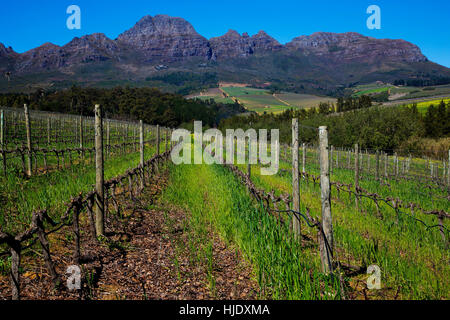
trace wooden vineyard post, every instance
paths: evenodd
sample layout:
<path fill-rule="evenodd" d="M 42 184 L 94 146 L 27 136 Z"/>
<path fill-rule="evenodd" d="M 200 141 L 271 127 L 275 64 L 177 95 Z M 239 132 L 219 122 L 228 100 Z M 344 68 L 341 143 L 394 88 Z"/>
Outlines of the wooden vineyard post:
<path fill-rule="evenodd" d="M 359 148 L 358 144 L 355 144 L 355 197 L 356 207 L 358 211 L 359 209 L 358 188 L 359 186 Z"/>
<path fill-rule="evenodd" d="M 133 151 L 136 152 L 137 150 L 137 143 L 136 145 L 137 139 L 137 130 L 135 125 L 133 123 Z"/>
<path fill-rule="evenodd" d="M 300 196 L 299 173 L 299 131 L 298 118 L 294 118 L 292 121 L 292 172 L 293 194 L 293 211 L 298 212 L 300 211 Z M 294 234 L 295 239 L 300 240 L 301 238 L 301 226 L 299 218 L 294 213 L 293 215 L 292 226 Z"/>
<path fill-rule="evenodd" d="M 58 142 L 58 126 L 59 128 L 58 124 L 60 124 L 60 121 L 57 119 L 54 120 L 58 120 L 54 122 L 56 122 L 54 130 L 54 140 L 57 145 Z"/>
<path fill-rule="evenodd" d="M 412 156 L 413 155 L 409 154 L 407 166 L 407 174 L 409 174 L 411 162 L 412 160 Z"/>
<path fill-rule="evenodd" d="M 82 159 L 84 159 L 84 141 L 83 118 L 81 115 L 80 117 L 79 126 L 80 124 L 79 130 L 79 134 L 81 154 Z"/>
<path fill-rule="evenodd" d="M 378 149 L 376 152 L 376 180 L 379 180 L 379 154 L 380 156 Z"/>
<path fill-rule="evenodd" d="M 320 175 L 321 195 L 322 227 L 323 232 L 321 235 L 320 248 L 320 252 L 323 272 L 327 274 L 333 272 L 332 260 L 333 250 L 333 232 L 331 212 L 331 197 L 330 190 L 331 186 L 330 181 L 330 170 L 329 166 L 330 162 L 328 158 L 328 134 L 326 125 L 319 127 L 320 162 Z"/>
<path fill-rule="evenodd" d="M 96 173 L 96 202 L 95 200 L 96 232 L 97 236 L 104 235 L 104 173 L 103 150 L 103 135 L 102 120 L 101 109 L 100 105 L 95 105 L 95 151 Z"/>
<path fill-rule="evenodd" d="M 395 176 L 397 177 L 399 173 L 398 158 L 398 156 L 396 152 L 395 155 L 394 159 L 395 171 Z"/>
<path fill-rule="evenodd" d="M 140 130 L 139 134 L 140 144 L 140 164 L 142 172 L 141 187 L 143 189 L 145 184 L 144 177 L 145 179 L 144 170 L 144 127 L 143 122 L 144 121 L 140 120 Z"/>
<path fill-rule="evenodd" d="M 144 164 L 144 129 L 143 122 L 144 121 L 140 120 L 140 164 L 143 168 Z"/>
<path fill-rule="evenodd" d="M 336 169 L 340 168 L 339 167 L 339 163 L 340 153 L 341 149 L 340 148 L 336 150 Z"/>
<path fill-rule="evenodd" d="M 21 249 L 22 251 L 21 243 L 18 241 L 14 241 L 10 248 L 11 258 L 11 271 L 10 276 L 12 292 L 12 300 L 20 300 L 20 274 L 19 270 L 21 257 Z"/>
<path fill-rule="evenodd" d="M 106 155 L 109 160 L 110 154 L 110 148 L 111 144 L 110 137 L 110 121 L 108 120 L 106 121 L 107 125 L 107 129 L 106 138 L 107 139 L 106 144 Z"/>
<path fill-rule="evenodd" d="M 384 164 L 385 168 L 384 169 L 385 173 L 384 174 L 387 179 L 388 173 L 388 156 L 386 152 L 384 155 L 385 160 L 384 158 Z"/>
<path fill-rule="evenodd" d="M 4 174 L 6 177 L 7 173 L 6 161 L 6 157 L 5 148 L 6 150 L 5 143 L 5 123 L 4 110 L 1 110 L 0 117 L 0 144 L 2 156 L 2 161 Z"/>
<path fill-rule="evenodd" d="M 79 135 L 78 128 L 78 118 L 75 118 L 75 122 L 74 129 L 75 135 L 74 137 L 75 141 L 79 141 L 79 138 L 78 133 Z"/>
<path fill-rule="evenodd" d="M 29 112 L 28 108 L 26 104 L 24 104 L 25 122 L 26 127 L 27 147 L 28 154 L 27 163 L 27 175 L 30 177 L 32 174 L 32 151 L 31 132 L 31 126 L 30 121 Z"/>
<path fill-rule="evenodd" d="M 444 185 L 446 181 L 445 182 L 446 176 L 446 163 L 444 159 L 443 162 L 443 179 Z"/>
<path fill-rule="evenodd" d="M 248 139 L 248 166 L 247 170 L 249 179 L 251 176 L 251 162 L 250 164 L 251 156 L 251 140 L 249 136 Z"/>
<path fill-rule="evenodd" d="M 430 178 L 433 179 L 433 169 L 434 171 L 433 165 L 433 161 L 432 163 L 430 158 Z"/>
<path fill-rule="evenodd" d="M 51 142 L 50 135 L 50 130 L 51 126 L 50 121 L 50 117 L 48 117 L 47 120 L 47 144 L 49 147 Z"/>
<path fill-rule="evenodd" d="M 156 129 L 157 131 L 157 153 L 159 156 L 160 152 L 160 128 L 158 124 Z"/>
<path fill-rule="evenodd" d="M 127 133 L 125 128 L 125 124 L 122 123 L 121 125 L 122 133 L 123 133 L 122 136 L 122 154 L 125 154 L 125 150 L 126 136 Z"/>
<path fill-rule="evenodd" d="M 359 150 L 359 169 L 362 173 L 363 169 L 363 165 L 362 156 L 362 152 L 363 151 Z"/>

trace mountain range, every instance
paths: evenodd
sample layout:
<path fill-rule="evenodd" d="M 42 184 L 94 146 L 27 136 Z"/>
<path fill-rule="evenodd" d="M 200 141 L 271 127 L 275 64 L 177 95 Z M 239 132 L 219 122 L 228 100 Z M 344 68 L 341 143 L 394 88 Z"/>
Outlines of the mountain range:
<path fill-rule="evenodd" d="M 277 85 L 287 90 L 329 93 L 352 84 L 376 81 L 390 82 L 401 79 L 420 79 L 433 81 L 441 79 L 450 79 L 450 69 L 430 61 L 422 53 L 418 46 L 403 40 L 377 39 L 352 32 L 344 33 L 318 32 L 308 36 L 299 36 L 284 45 L 263 31 L 251 36 L 231 30 L 221 36 L 208 39 L 197 33 L 191 24 L 184 19 L 165 15 L 144 16 L 130 29 L 122 33 L 114 40 L 100 33 L 75 38 L 64 46 L 47 43 L 21 54 L 0 44 L 0 72 L 5 75 L 0 81 L 0 91 L 24 90 L 35 87 L 65 87 L 75 84 L 99 86 L 111 86 L 119 84 L 145 85 L 159 83 L 152 80 L 174 72 L 198 75 L 213 74 L 218 81 L 244 82 L 259 86 L 266 85 Z"/>

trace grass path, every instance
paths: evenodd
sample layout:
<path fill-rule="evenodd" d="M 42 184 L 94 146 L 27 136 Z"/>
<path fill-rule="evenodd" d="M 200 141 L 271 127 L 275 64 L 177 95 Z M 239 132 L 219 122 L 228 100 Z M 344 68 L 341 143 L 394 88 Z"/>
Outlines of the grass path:
<path fill-rule="evenodd" d="M 203 229 L 213 228 L 228 245 L 235 245 L 252 265 L 254 269 L 254 275 L 260 287 L 259 296 L 264 298 L 283 299 L 334 299 L 340 296 L 338 283 L 334 280 L 321 274 L 317 247 L 313 242 L 303 248 L 294 239 L 285 226 L 280 226 L 274 216 L 268 214 L 261 209 L 260 205 L 253 202 L 245 189 L 229 170 L 219 165 L 178 165 L 171 169 L 171 182 L 163 195 L 163 199 L 191 212 L 189 224 L 201 233 Z"/>

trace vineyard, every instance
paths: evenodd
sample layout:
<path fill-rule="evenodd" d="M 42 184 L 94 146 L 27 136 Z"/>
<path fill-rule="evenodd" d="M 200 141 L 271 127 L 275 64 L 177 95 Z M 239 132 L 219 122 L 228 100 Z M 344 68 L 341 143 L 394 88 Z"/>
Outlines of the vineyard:
<path fill-rule="evenodd" d="M 205 293 L 186 296 L 201 299 L 218 298 L 245 299 L 449 299 L 449 279 L 450 157 L 445 159 L 414 158 L 406 152 L 384 152 L 377 150 L 360 150 L 357 143 L 352 150 L 328 145 L 328 129 L 302 126 L 295 118 L 292 124 L 292 144 L 277 146 L 270 151 L 280 155 L 280 167 L 276 175 L 262 175 L 259 170 L 268 164 L 251 163 L 199 165 L 173 164 L 170 159 L 172 129 L 132 122 L 105 119 L 99 106 L 95 106 L 95 118 L 31 111 L 25 106 L 24 110 L 4 108 L 1 115 L 2 176 L 0 180 L 0 299 L 41 298 L 37 286 L 53 288 L 44 296 L 61 299 L 100 299 L 100 282 L 94 280 L 93 261 L 100 261 L 105 271 L 105 257 L 118 250 L 121 258 L 145 256 L 145 271 L 127 269 L 120 292 L 126 291 L 123 283 L 133 286 L 131 279 L 140 278 L 142 282 L 133 293 L 128 292 L 116 298 L 181 298 L 188 291 L 193 275 L 200 278 L 197 290 Z M 126 238 L 156 237 L 163 233 L 160 229 L 136 234 L 126 231 L 137 214 L 142 220 L 159 221 L 168 231 L 159 238 L 155 254 L 146 256 L 153 247 L 137 247 L 138 243 Z M 64 286 L 66 268 L 71 265 L 82 266 L 82 288 L 79 293 L 69 292 Z M 308 145 L 298 142 L 299 129 L 312 131 L 316 141 Z M 379 289 L 368 288 L 368 270 L 379 270 Z M 236 141 L 232 144 L 246 143 L 245 153 L 259 149 L 248 142 Z M 166 282 L 172 283 L 170 294 L 160 292 Z M 124 268 L 117 262 L 111 262 L 118 273 Z M 160 266 L 169 255 L 170 262 Z M 225 266 L 220 260 L 231 261 Z"/>
<path fill-rule="evenodd" d="M 72 227 L 75 239 L 74 262 L 79 263 L 82 258 L 80 251 L 80 213 L 86 212 L 93 238 L 97 239 L 105 234 L 105 226 L 104 215 L 108 216 L 110 207 L 114 208 L 116 214 L 120 214 L 120 205 L 117 198 L 120 194 L 128 192 L 131 197 L 140 192 L 161 163 L 168 155 L 170 129 L 130 122 L 102 119 L 100 106 L 96 106 L 96 118 L 80 117 L 34 111 L 30 112 L 26 105 L 23 111 L 5 108 L 1 113 L 2 176 L 0 196 L 2 205 L 0 223 L 1 227 L 0 242 L 5 250 L 0 254 L 2 270 L 11 269 L 11 294 L 13 299 L 20 298 L 20 263 L 22 254 L 39 243 L 42 248 L 42 256 L 55 286 L 60 286 L 60 278 L 57 274 L 51 257 L 48 236 L 64 227 Z M 161 150 L 165 141 L 165 154 Z"/>

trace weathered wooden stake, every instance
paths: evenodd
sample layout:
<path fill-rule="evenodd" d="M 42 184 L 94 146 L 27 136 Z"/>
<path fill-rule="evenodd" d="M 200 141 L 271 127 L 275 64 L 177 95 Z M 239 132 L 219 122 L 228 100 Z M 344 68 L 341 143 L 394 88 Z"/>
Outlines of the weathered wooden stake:
<path fill-rule="evenodd" d="M 140 144 L 140 164 L 142 172 L 141 187 L 143 190 L 145 183 L 144 178 L 145 180 L 144 167 L 144 127 L 143 122 L 144 121 L 140 120 L 140 130 L 139 134 Z"/>
<path fill-rule="evenodd" d="M 338 170 L 339 166 L 340 150 L 341 149 L 337 149 L 336 152 L 336 167 Z"/>
<path fill-rule="evenodd" d="M 323 272 L 327 274 L 333 272 L 332 260 L 333 250 L 333 232 L 331 211 L 330 180 L 330 173 L 329 166 L 330 162 L 328 158 L 328 134 L 326 125 L 319 127 L 320 159 L 320 183 L 321 187 L 322 219 L 322 227 L 323 231 L 320 252 Z"/>
<path fill-rule="evenodd" d="M 410 153 L 409 155 L 407 169 L 407 173 L 409 174 L 411 163 L 412 159 L 412 155 Z"/>
<path fill-rule="evenodd" d="M 47 120 L 47 144 L 50 145 L 51 141 L 50 134 L 50 130 L 51 126 L 50 121 L 50 117 L 48 117 Z"/>
<path fill-rule="evenodd" d="M 20 274 L 19 270 L 21 257 L 21 246 L 20 242 L 16 241 L 14 241 L 14 242 L 10 248 L 11 256 L 11 272 L 10 277 L 12 292 L 12 300 L 20 300 Z"/>
<path fill-rule="evenodd" d="M 251 140 L 249 136 L 248 141 L 248 166 L 247 170 L 249 179 L 251 176 L 251 160 L 250 162 L 251 158 Z"/>
<path fill-rule="evenodd" d="M 27 145 L 28 156 L 27 161 L 27 174 L 30 178 L 32 174 L 32 151 L 31 132 L 31 126 L 30 121 L 29 112 L 28 108 L 26 104 L 24 104 L 25 122 L 26 127 Z"/>
<path fill-rule="evenodd" d="M 386 178 L 388 175 L 388 156 L 386 152 L 384 155 L 385 156 L 384 163 L 385 168 L 383 169 L 385 169 L 384 172 L 385 170 L 384 174 Z"/>
<path fill-rule="evenodd" d="M 144 164 L 144 129 L 143 120 L 140 120 L 140 155 L 140 164 L 143 168 Z"/>
<path fill-rule="evenodd" d="M 111 143 L 110 138 L 110 122 L 111 121 L 107 120 L 107 130 L 106 139 L 107 137 L 106 146 L 106 153 L 108 159 L 110 156 Z"/>
<path fill-rule="evenodd" d="M 157 130 L 156 128 L 157 132 L 157 153 L 159 156 L 160 152 L 160 128 L 158 124 L 157 126 Z"/>
<path fill-rule="evenodd" d="M 79 134 L 80 142 L 81 156 L 84 160 L 84 133 L 83 122 L 83 118 L 84 117 L 80 116 L 80 121 Z"/>
<path fill-rule="evenodd" d="M 376 180 L 379 180 L 379 156 L 380 154 L 378 150 L 376 152 Z"/>
<path fill-rule="evenodd" d="M 299 173 L 299 132 L 298 119 L 294 118 L 292 121 L 292 172 L 293 194 L 293 210 L 299 213 L 300 209 L 300 196 Z M 293 213 L 292 226 L 293 230 L 295 239 L 300 240 L 301 238 L 301 225 L 300 221 L 297 216 Z"/>
<path fill-rule="evenodd" d="M 103 149 L 103 135 L 102 118 L 101 109 L 100 105 L 95 105 L 95 148 L 96 154 L 95 158 L 96 164 L 96 199 L 95 204 L 96 226 L 96 230 L 97 236 L 104 235 L 104 172 Z"/>
<path fill-rule="evenodd" d="M 395 176 L 397 177 L 399 173 L 398 157 L 397 153 L 395 153 L 394 161 L 395 169 Z"/>
<path fill-rule="evenodd" d="M 433 170 L 434 172 L 433 164 L 434 166 L 433 161 L 432 163 L 430 158 L 430 178 L 433 179 Z"/>

